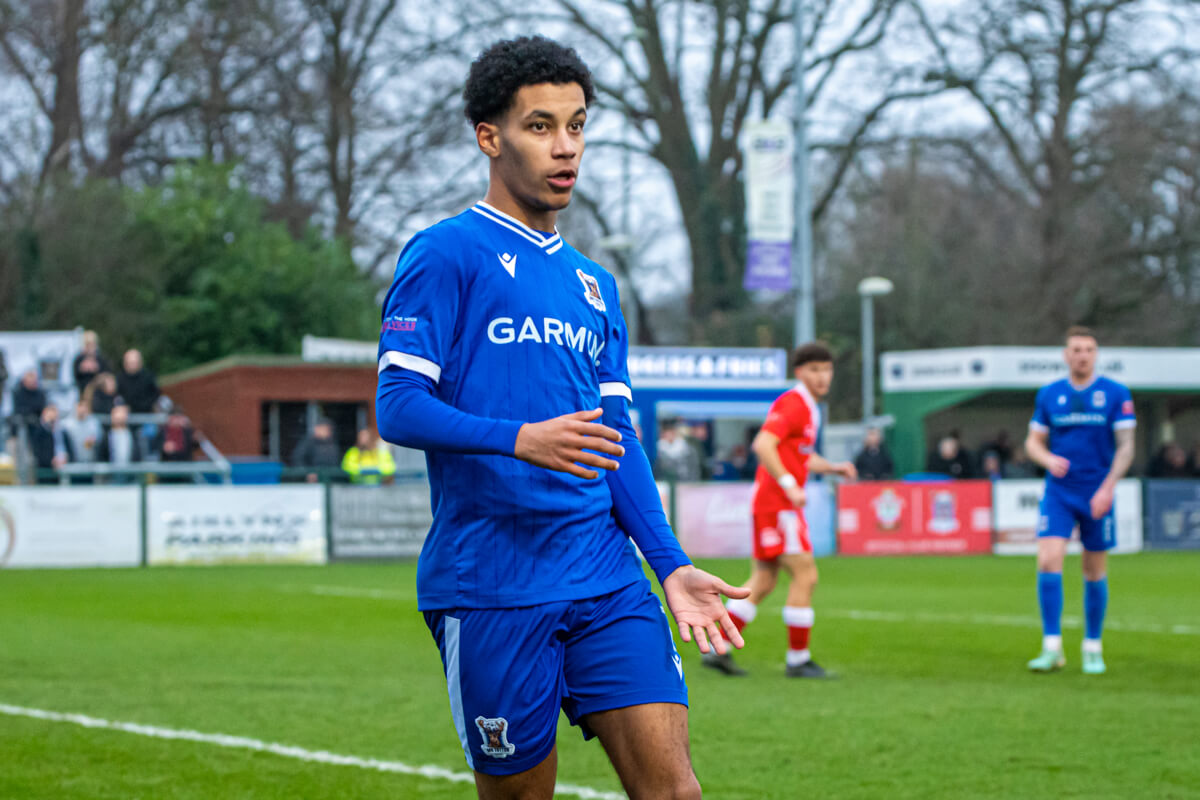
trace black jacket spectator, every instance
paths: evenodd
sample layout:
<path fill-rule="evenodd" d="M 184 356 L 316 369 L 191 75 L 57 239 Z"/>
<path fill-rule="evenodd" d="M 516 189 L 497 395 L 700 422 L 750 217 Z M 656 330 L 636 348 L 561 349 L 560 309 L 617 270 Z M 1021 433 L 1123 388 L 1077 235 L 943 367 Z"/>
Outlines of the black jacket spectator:
<path fill-rule="evenodd" d="M 313 482 L 318 480 L 320 471 L 337 470 L 340 474 L 342 459 L 342 453 L 333 434 L 333 426 L 331 420 L 322 417 L 316 424 L 311 433 L 302 440 L 293 453 L 292 463 L 293 467 L 308 469 L 306 480 Z"/>
<path fill-rule="evenodd" d="M 892 478 L 894 473 L 894 464 L 885 444 L 881 444 L 875 447 L 864 447 L 853 460 L 860 480 L 888 480 Z"/>
<path fill-rule="evenodd" d="M 937 448 L 929 454 L 926 465 L 927 472 L 944 474 L 957 479 L 970 478 L 974 476 L 970 457 L 960 446 L 958 440 L 950 435 L 940 440 Z"/>
<path fill-rule="evenodd" d="M 83 349 L 75 358 L 73 362 L 73 375 L 77 389 L 81 392 L 87 387 L 96 376 L 102 373 L 111 371 L 109 363 L 99 350 L 99 337 L 94 331 L 88 330 L 83 335 Z"/>
<path fill-rule="evenodd" d="M 100 463 L 112 463 L 113 457 L 112 445 L 113 429 L 107 427 L 102 434 L 96 446 L 96 461 Z M 139 462 L 144 460 L 139 438 L 131 429 L 126 428 L 122 430 L 129 430 L 131 437 L 130 462 Z"/>
<path fill-rule="evenodd" d="M 154 375 L 143 368 L 133 373 L 127 373 L 123 372 L 118 375 L 118 391 L 121 397 L 130 407 L 131 413 L 153 413 L 155 403 L 161 394 Z"/>
<path fill-rule="evenodd" d="M 34 422 L 39 417 L 47 404 L 46 393 L 41 389 L 35 372 L 29 371 L 22 377 L 22 381 L 13 391 L 12 397 L 13 407 L 12 412 L 14 416 L 25 417 L 32 417 Z"/>
<path fill-rule="evenodd" d="M 55 430 L 55 422 L 43 420 L 30 429 L 30 445 L 38 470 L 56 469 L 55 457 L 61 451 L 68 461 L 74 461 L 74 457 L 69 439 L 60 432 Z"/>
<path fill-rule="evenodd" d="M 121 401 L 115 376 L 111 373 L 102 373 L 91 382 L 82 395 L 82 399 L 87 402 L 92 413 L 104 415 L 111 414 L 113 407 Z"/>

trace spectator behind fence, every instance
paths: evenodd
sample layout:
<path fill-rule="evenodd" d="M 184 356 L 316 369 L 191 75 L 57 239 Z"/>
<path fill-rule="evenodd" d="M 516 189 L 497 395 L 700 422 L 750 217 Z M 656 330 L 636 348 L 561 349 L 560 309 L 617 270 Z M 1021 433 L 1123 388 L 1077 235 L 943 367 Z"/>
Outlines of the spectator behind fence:
<path fill-rule="evenodd" d="M 193 460 L 200 436 L 195 430 L 190 419 L 180 408 L 176 407 L 170 413 L 155 440 L 155 449 L 162 462 L 189 462 Z"/>
<path fill-rule="evenodd" d="M 654 478 L 687 482 L 699 480 L 700 470 L 696 452 L 681 434 L 675 420 L 663 421 L 661 435 L 657 442 L 657 451 L 654 466 Z"/>
<path fill-rule="evenodd" d="M 1002 466 L 1006 465 L 1012 459 L 1013 453 L 1013 446 L 1007 430 L 1000 430 L 991 440 L 982 444 L 979 451 L 985 454 L 990 451 L 998 456 Z"/>
<path fill-rule="evenodd" d="M 96 448 L 102 433 L 100 422 L 92 413 L 86 401 L 80 399 L 75 405 L 74 414 L 62 421 L 59 425 L 68 444 L 72 463 L 93 463 L 96 458 Z"/>
<path fill-rule="evenodd" d="M 1001 480 L 1006 477 L 1003 463 L 999 454 L 989 450 L 982 455 L 980 469 L 981 477 L 991 481 L 996 481 Z"/>
<path fill-rule="evenodd" d="M 1006 478 L 1013 479 L 1028 479 L 1038 477 L 1037 469 L 1034 464 L 1030 461 L 1022 446 L 1016 446 L 1013 451 L 1011 460 L 1004 467 L 1004 473 Z"/>
<path fill-rule="evenodd" d="M 1147 477 L 1156 478 L 1188 478 L 1192 476 L 1192 471 L 1189 465 L 1186 451 L 1178 444 L 1174 442 L 1167 442 L 1162 445 L 1147 467 Z"/>
<path fill-rule="evenodd" d="M 132 413 L 140 414 L 153 413 L 160 393 L 155 377 L 145 366 L 140 351 L 131 349 L 124 354 L 122 371 L 117 376 L 118 391 Z"/>
<path fill-rule="evenodd" d="M 30 445 L 36 467 L 40 472 L 59 469 L 69 461 L 71 456 L 68 445 L 58 424 L 58 408 L 51 404 L 44 407 L 40 415 L 39 421 L 30 429 Z M 54 483 L 57 479 L 54 475 L 39 474 L 36 481 L 40 483 Z"/>
<path fill-rule="evenodd" d="M 110 426 L 103 432 L 96 451 L 96 461 L 117 466 L 127 466 L 144 460 L 140 442 L 129 426 L 129 407 L 123 403 L 112 407 Z M 112 476 L 111 483 L 131 483 L 134 477 L 130 474 Z"/>
<path fill-rule="evenodd" d="M 293 454 L 292 467 L 308 469 L 305 479 L 309 482 L 317 482 L 322 472 L 337 468 L 341 465 L 341 455 L 334 437 L 333 421 L 326 417 L 322 417 L 316 422 L 311 431 L 299 444 Z"/>
<path fill-rule="evenodd" d="M 940 440 L 936 449 L 930 452 L 926 465 L 927 472 L 944 474 L 956 479 L 973 478 L 973 472 L 969 455 L 963 450 L 958 438 L 953 435 L 947 435 Z"/>
<path fill-rule="evenodd" d="M 748 472 L 749 460 L 746 446 L 740 443 L 730 448 L 725 457 L 717 461 L 712 476 L 713 480 L 724 480 L 733 481 L 753 479 L 753 472 Z"/>
<path fill-rule="evenodd" d="M 894 466 L 892 458 L 883 440 L 881 431 L 877 428 L 870 427 L 865 430 L 862 448 L 854 459 L 854 464 L 858 472 L 859 480 L 888 480 L 892 478 L 894 473 Z"/>
<path fill-rule="evenodd" d="M 124 403 L 119 393 L 117 380 L 113 374 L 105 371 L 92 380 L 84 391 L 82 398 L 88 405 L 91 411 L 96 414 L 108 415 L 116 405 Z"/>
<path fill-rule="evenodd" d="M 99 337 L 94 331 L 88 330 L 83 335 L 83 349 L 75 358 L 73 362 L 73 372 L 75 384 L 79 391 L 83 392 L 99 374 L 111 371 L 110 365 L 99 349 Z"/>
<path fill-rule="evenodd" d="M 12 399 L 12 414 L 28 427 L 36 425 L 47 403 L 47 397 L 40 385 L 39 377 L 36 370 L 30 369 L 23 373 L 19 385 L 13 390 Z"/>
<path fill-rule="evenodd" d="M 382 482 L 390 484 L 396 471 L 396 465 L 388 447 L 372 430 L 365 428 L 358 431 L 355 445 L 347 450 L 342 460 L 342 469 L 348 476 L 351 483 L 363 485 L 378 485 Z"/>

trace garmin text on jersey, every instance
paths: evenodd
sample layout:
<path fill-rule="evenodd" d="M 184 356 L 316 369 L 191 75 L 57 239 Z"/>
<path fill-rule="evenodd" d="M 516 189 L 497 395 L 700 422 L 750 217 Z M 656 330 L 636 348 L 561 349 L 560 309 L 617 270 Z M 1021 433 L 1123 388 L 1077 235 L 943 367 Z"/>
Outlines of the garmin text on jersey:
<path fill-rule="evenodd" d="M 551 317 L 543 317 L 540 327 L 533 317 L 526 316 L 520 324 L 510 317 L 498 317 L 491 320 L 487 328 L 487 334 L 490 341 L 499 345 L 529 342 L 548 345 L 552 344 L 588 354 L 592 361 L 597 363 L 606 343 L 599 335 L 590 329 Z"/>

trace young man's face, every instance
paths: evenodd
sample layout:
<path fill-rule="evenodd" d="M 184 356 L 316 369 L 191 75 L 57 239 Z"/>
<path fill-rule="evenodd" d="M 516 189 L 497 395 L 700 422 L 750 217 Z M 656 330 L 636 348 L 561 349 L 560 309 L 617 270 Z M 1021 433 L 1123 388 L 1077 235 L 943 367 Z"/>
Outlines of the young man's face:
<path fill-rule="evenodd" d="M 1079 377 L 1085 377 L 1092 374 L 1097 357 L 1098 348 L 1096 340 L 1089 336 L 1073 336 L 1068 338 L 1064 352 L 1064 358 L 1069 368 L 1071 375 Z"/>
<path fill-rule="evenodd" d="M 810 361 L 794 369 L 795 376 L 809 391 L 816 399 L 820 399 L 829 393 L 834 371 L 832 362 L 818 362 Z"/>
<path fill-rule="evenodd" d="M 476 132 L 481 149 L 493 159 L 494 175 L 499 178 L 507 192 L 520 207 L 536 214 L 559 211 L 569 204 L 584 147 L 584 125 L 587 113 L 583 89 L 577 83 L 559 84 L 544 83 L 522 87 L 517 93 L 512 106 L 495 124 L 483 123 Z"/>

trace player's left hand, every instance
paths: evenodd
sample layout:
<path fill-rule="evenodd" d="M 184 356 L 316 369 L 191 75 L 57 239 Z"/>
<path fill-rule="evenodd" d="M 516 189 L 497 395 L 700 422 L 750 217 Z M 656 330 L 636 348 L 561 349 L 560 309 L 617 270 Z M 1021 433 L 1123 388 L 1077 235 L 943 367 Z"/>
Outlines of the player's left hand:
<path fill-rule="evenodd" d="M 847 461 L 834 464 L 834 472 L 839 475 L 849 480 L 856 480 L 858 476 L 857 467 L 851 462 Z"/>
<path fill-rule="evenodd" d="M 744 641 L 730 617 L 721 600 L 721 594 L 742 600 L 750 595 L 749 588 L 732 586 L 715 576 L 690 565 L 677 568 L 662 582 L 666 600 L 679 628 L 681 638 L 685 643 L 691 642 L 694 635 L 699 651 L 706 654 L 714 649 L 721 655 L 728 651 L 726 639 L 738 648 L 744 647 Z"/>
<path fill-rule="evenodd" d="M 1098 520 L 1105 516 L 1111 510 L 1113 503 L 1113 488 L 1107 485 L 1103 485 L 1095 492 L 1090 501 L 1090 511 L 1093 519 Z"/>

